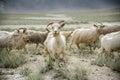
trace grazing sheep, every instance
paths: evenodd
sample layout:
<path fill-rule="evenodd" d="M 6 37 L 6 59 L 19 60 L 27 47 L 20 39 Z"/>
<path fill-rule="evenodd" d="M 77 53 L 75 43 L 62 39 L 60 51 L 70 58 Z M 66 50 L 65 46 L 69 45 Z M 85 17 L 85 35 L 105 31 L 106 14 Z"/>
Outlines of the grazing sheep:
<path fill-rule="evenodd" d="M 27 31 L 29 36 L 29 43 L 35 43 L 36 45 L 36 50 L 40 42 L 43 46 L 45 39 L 46 39 L 49 32 L 50 31 L 43 32 L 31 31 Z"/>
<path fill-rule="evenodd" d="M 120 25 L 110 25 L 112 26 L 107 25 L 99 24 L 101 25 L 94 24 L 94 26 L 103 27 L 104 27 L 100 32 L 100 34 L 104 34 L 102 35 L 108 34 L 114 32 L 120 31 Z"/>
<path fill-rule="evenodd" d="M 72 34 L 72 37 L 70 47 L 71 49 L 71 46 L 73 43 L 76 44 L 77 48 L 80 49 L 80 48 L 79 44 L 82 43 L 83 43 L 89 46 L 90 47 L 90 51 L 92 51 L 91 47 L 93 47 L 94 50 L 96 47 L 96 43 L 99 39 L 100 34 L 99 31 L 100 31 L 104 28 L 102 26 L 98 27 L 99 26 L 94 26 L 94 28 L 85 29 L 83 28 L 74 30 Z"/>
<path fill-rule="evenodd" d="M 5 49 L 9 52 L 8 53 L 14 48 L 15 49 L 20 49 L 25 48 L 25 46 L 28 41 L 28 36 L 25 34 L 24 29 L 22 34 L 18 29 L 17 32 L 11 33 L 13 34 L 9 33 L 11 34 L 7 33 L 9 34 L 4 34 L 0 35 L 0 48 L 7 48 Z M 3 37 L 3 35 L 4 35 L 4 36 Z"/>
<path fill-rule="evenodd" d="M 60 32 L 60 30 L 65 24 L 65 22 L 63 21 L 58 22 L 60 23 L 51 23 L 47 25 L 52 27 L 52 31 L 49 33 L 47 38 L 44 43 L 45 47 L 45 54 L 48 54 L 49 56 L 49 61 L 51 65 L 53 63 L 51 63 L 54 59 L 56 63 L 57 61 L 59 66 L 59 62 L 58 62 L 60 58 L 61 54 L 63 57 L 65 61 L 65 53 L 66 43 L 65 36 L 61 34 L 63 33 Z"/>
<path fill-rule="evenodd" d="M 111 53 L 112 51 L 116 51 L 120 50 L 120 31 L 118 32 L 111 33 L 106 35 L 101 38 L 101 46 L 102 52 L 105 52 L 106 54 L 107 55 Z"/>

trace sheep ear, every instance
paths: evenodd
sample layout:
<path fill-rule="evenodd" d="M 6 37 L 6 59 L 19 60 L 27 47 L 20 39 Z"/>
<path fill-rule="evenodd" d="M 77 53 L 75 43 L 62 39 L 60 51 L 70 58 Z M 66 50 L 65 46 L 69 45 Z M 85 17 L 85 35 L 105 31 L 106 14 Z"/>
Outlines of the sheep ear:
<path fill-rule="evenodd" d="M 98 26 L 95 24 L 92 25 L 97 28 Z"/>
<path fill-rule="evenodd" d="M 19 33 L 20 32 L 18 28 L 17 33 Z"/>
<path fill-rule="evenodd" d="M 28 30 L 26 28 L 23 28 L 23 33 L 24 33 Z"/>
<path fill-rule="evenodd" d="M 59 23 L 60 25 L 60 29 L 62 27 L 67 23 L 63 20 L 62 19 Z"/>
<path fill-rule="evenodd" d="M 23 30 L 23 33 L 25 33 L 27 29 L 25 28 L 19 28 L 18 30 L 21 30 L 19 29 Z M 21 31 L 19 31 L 19 32 L 20 32 Z"/>

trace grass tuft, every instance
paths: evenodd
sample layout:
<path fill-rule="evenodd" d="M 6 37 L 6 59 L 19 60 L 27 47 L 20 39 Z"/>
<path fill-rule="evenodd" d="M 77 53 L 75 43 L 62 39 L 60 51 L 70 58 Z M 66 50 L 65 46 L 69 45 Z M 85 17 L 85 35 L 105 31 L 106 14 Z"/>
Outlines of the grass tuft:
<path fill-rule="evenodd" d="M 107 56 L 107 57 L 103 54 L 99 54 L 96 60 L 93 62 L 91 63 L 99 66 L 106 66 L 111 68 L 112 70 L 120 72 L 120 67 L 119 62 L 120 64 L 120 58 L 119 53 L 117 56 L 111 55 Z"/>
<path fill-rule="evenodd" d="M 27 80 L 45 80 L 45 79 L 41 73 L 37 74 L 29 75 Z"/>
<path fill-rule="evenodd" d="M 87 76 L 86 71 L 84 68 L 80 67 L 76 68 L 75 70 L 71 71 L 70 71 L 66 69 L 59 69 L 57 73 L 54 77 L 55 78 L 60 78 L 62 80 L 62 79 L 73 80 L 87 80 Z"/>
<path fill-rule="evenodd" d="M 32 71 L 28 68 L 26 67 L 22 69 L 20 74 L 24 76 L 29 76 L 31 72 Z"/>
<path fill-rule="evenodd" d="M 1 51 L 0 54 L 0 67 L 3 68 L 16 68 L 25 63 L 27 62 L 25 61 L 27 61 L 25 56 L 22 54 L 16 54 L 18 53 L 12 54 L 14 53 L 10 54 L 6 54 L 8 53 L 4 51 Z"/>

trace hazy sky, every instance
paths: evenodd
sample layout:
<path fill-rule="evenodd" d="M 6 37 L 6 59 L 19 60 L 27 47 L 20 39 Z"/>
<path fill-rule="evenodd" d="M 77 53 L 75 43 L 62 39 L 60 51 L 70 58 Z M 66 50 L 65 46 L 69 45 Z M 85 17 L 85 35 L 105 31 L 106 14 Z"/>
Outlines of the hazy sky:
<path fill-rule="evenodd" d="M 120 0 L 0 0 L 0 11 L 27 11 L 25 12 L 30 11 L 40 11 L 38 12 L 47 11 L 74 11 L 87 10 L 102 9 L 120 8 Z"/>

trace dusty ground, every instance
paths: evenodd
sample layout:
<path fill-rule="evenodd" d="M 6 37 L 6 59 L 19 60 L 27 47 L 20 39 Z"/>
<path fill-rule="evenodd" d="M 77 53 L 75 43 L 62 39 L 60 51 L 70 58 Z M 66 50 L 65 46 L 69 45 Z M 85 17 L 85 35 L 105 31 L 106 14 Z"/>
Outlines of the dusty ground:
<path fill-rule="evenodd" d="M 76 68 L 81 66 L 82 67 L 87 71 L 87 79 L 90 80 L 120 80 L 120 74 L 114 71 L 107 67 L 102 66 L 104 67 L 102 67 L 95 65 L 91 65 L 91 62 L 93 59 L 94 61 L 97 56 L 98 55 L 94 53 L 92 54 L 88 54 L 90 55 L 89 57 L 81 56 L 80 56 L 78 52 L 74 51 L 76 52 L 72 53 L 71 54 L 68 50 L 67 53 L 68 51 L 67 56 L 68 61 L 67 64 L 67 68 L 70 70 L 72 70 Z M 26 80 L 27 78 L 20 74 L 21 70 L 26 67 L 30 69 L 32 72 L 32 74 L 37 73 L 41 70 L 39 69 L 43 69 L 46 65 L 45 59 L 47 59 L 42 55 L 28 55 L 29 57 L 28 62 L 25 64 L 17 68 L 13 69 L 2 69 L 3 74 L 0 76 L 2 80 Z M 51 70 L 45 73 L 43 73 L 43 74 L 45 78 L 45 80 L 53 80 L 56 73 L 56 71 L 55 70 Z M 57 80 L 59 80 L 58 78 Z"/>

